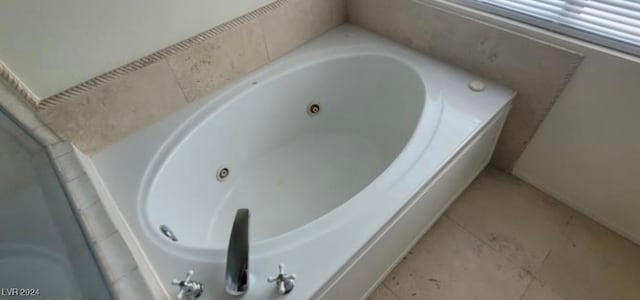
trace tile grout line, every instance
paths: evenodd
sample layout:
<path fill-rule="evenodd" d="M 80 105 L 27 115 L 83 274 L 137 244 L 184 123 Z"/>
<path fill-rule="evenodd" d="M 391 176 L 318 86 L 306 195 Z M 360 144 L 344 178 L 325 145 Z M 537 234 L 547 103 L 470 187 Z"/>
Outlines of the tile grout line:
<path fill-rule="evenodd" d="M 388 287 L 384 284 L 384 280 L 382 281 L 380 285 L 384 286 L 384 288 L 385 288 L 394 296 L 395 296 L 396 299 L 401 300 L 403 299 L 395 293 L 392 289 Z"/>
<path fill-rule="evenodd" d="M 506 256 L 501 253 L 491 245 L 470 231 L 462 225 L 456 221 L 445 212 L 446 213 L 442 215 L 459 227 L 465 232 L 469 234 L 476 239 L 493 251 L 495 253 L 507 260 L 507 261 L 513 265 L 518 269 L 525 272 L 535 278 L 534 273 L 530 271 L 523 268 Z"/>
<path fill-rule="evenodd" d="M 91 242 L 97 246 L 101 243 L 107 240 L 112 237 L 116 234 L 119 234 L 119 232 L 116 228 L 116 230 L 110 233 L 106 236 L 102 238 L 99 240 L 95 239 L 90 241 Z"/>
<path fill-rule="evenodd" d="M 532 279 L 527 286 L 520 298 L 520 300 L 524 300 L 524 298 L 529 290 L 534 281 L 538 280 L 538 274 L 540 270 L 539 270 L 544 264 L 550 255 L 553 249 L 553 247 L 551 247 L 547 252 L 545 255 L 545 256 L 541 262 L 540 261 L 540 266 L 536 272 L 531 274 L 532 275 Z"/>
<path fill-rule="evenodd" d="M 569 227 L 575 218 L 576 216 L 576 212 L 574 211 L 572 211 L 571 215 L 565 223 L 562 229 L 562 236 L 568 239 L 568 236 L 566 236 Z"/>
<path fill-rule="evenodd" d="M 505 175 L 511 179 L 516 180 L 518 184 L 523 184 L 542 194 L 546 196 L 555 203 L 560 204 L 564 206 L 570 210 L 570 214 L 569 216 L 562 226 L 559 226 L 561 230 L 561 235 L 565 238 L 570 241 L 566 235 L 566 230 L 571 222 L 572 222 L 577 212 L 577 211 L 561 202 L 556 199 L 545 192 L 512 174 L 503 171 L 493 167 L 497 171 L 503 175 Z M 475 237 L 479 239 L 489 246 L 492 249 L 498 253 L 498 250 L 487 243 L 481 238 L 477 236 L 469 230 L 464 226 L 458 222 L 448 213 L 449 209 L 447 209 L 443 215 L 449 218 L 453 222 Z M 512 263 L 517 265 L 517 263 L 512 261 L 507 256 L 501 255 Z M 526 270 L 524 270 L 533 275 L 533 273 Z M 541 261 L 540 266 L 542 263 L 546 257 Z M 553 246 L 551 246 L 549 250 L 550 251 Z M 453 206 L 453 203 L 450 205 Z"/>
<path fill-rule="evenodd" d="M 97 196 L 94 200 L 87 204 L 82 208 L 81 209 L 78 205 L 77 208 L 77 213 L 78 213 L 82 216 L 95 206 L 98 205 L 102 205 L 99 200 Z M 103 207 L 102 207 L 103 209 L 105 208 Z"/>
<path fill-rule="evenodd" d="M 524 300 L 524 298 L 529 290 L 531 286 L 536 279 L 535 276 L 527 285 L 522 294 L 519 298 L 519 300 Z"/>
<path fill-rule="evenodd" d="M 259 29 L 261 33 L 261 39 L 263 44 L 264 50 L 267 56 L 267 59 L 268 63 L 266 64 L 273 62 L 275 59 L 271 57 L 273 56 L 272 55 L 269 51 L 269 46 L 268 48 L 266 33 L 264 29 L 263 22 L 269 15 L 274 13 L 275 12 L 271 11 L 253 20 L 252 22 L 255 22 Z M 288 4 L 289 3 L 284 3 L 283 7 Z"/>
<path fill-rule="evenodd" d="M 551 246 L 544 257 L 540 264 L 535 273 L 532 273 L 533 278 L 532 279 L 523 293 L 520 298 L 520 300 L 524 300 L 524 298 L 529 290 L 534 281 L 538 280 L 539 282 L 539 275 L 540 271 L 547 261 L 553 251 L 554 246 L 552 244 Z M 566 230 L 575 217 L 575 212 L 572 211 L 571 215 L 569 217 L 565 223 L 562 229 L 561 236 L 562 238 L 567 239 L 567 241 L 571 242 L 566 235 Z"/>
<path fill-rule="evenodd" d="M 173 78 L 179 89 L 185 103 L 187 105 L 190 103 L 187 97 L 183 87 L 179 80 L 175 70 L 174 69 L 168 59 L 169 58 L 164 58 L 163 60 L 167 65 L 171 73 Z"/>
<path fill-rule="evenodd" d="M 519 299 L 522 300 L 531 285 L 537 277 L 534 273 L 521 267 L 516 263 L 514 262 L 508 257 L 504 255 L 494 248 L 489 244 L 471 232 L 463 226 L 457 222 L 445 212 L 443 215 L 445 217 L 457 226 L 485 245 L 493 252 L 503 258 L 510 263 L 519 270 L 520 270 L 531 276 L 530 282 L 528 282 Z M 543 260 L 540 265 L 541 266 L 551 252 L 550 248 L 549 251 Z"/>

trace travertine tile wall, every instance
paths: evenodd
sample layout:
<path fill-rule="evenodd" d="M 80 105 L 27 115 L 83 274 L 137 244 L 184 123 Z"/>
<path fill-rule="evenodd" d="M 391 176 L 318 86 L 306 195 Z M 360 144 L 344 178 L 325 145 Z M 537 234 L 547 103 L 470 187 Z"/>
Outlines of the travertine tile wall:
<path fill-rule="evenodd" d="M 272 61 L 330 29 L 346 21 L 346 0 L 281 0 L 282 4 L 275 9 L 248 22 L 243 23 L 174 55 L 97 87 L 63 102 L 38 111 L 38 116 L 62 138 L 71 142 L 84 153 L 92 154 L 179 109 L 191 102 Z"/>
<path fill-rule="evenodd" d="M 582 55 L 570 50 L 562 48 L 485 23 L 414 0 L 348 0 L 347 4 L 350 22 L 387 37 L 447 62 L 515 89 L 518 93 L 492 159 L 493 164 L 503 170 L 509 170 L 523 151 L 568 81 L 582 61 Z"/>
<path fill-rule="evenodd" d="M 261 28 L 257 26 L 243 26 L 224 33 L 218 37 L 204 42 L 194 47 L 167 59 L 168 63 L 175 74 L 178 83 L 188 103 L 216 89 L 269 62 Z"/>
<path fill-rule="evenodd" d="M 74 143 L 80 150 L 88 152 L 94 152 L 109 144 L 182 107 L 186 104 L 183 94 L 167 62 L 162 60 L 136 72 L 131 73 L 49 109 L 37 113 L 44 122 L 64 139 Z"/>
<path fill-rule="evenodd" d="M 134 258 L 120 233 L 113 224 L 86 173 L 73 150 L 72 146 L 67 142 L 61 142 L 48 147 L 57 172 L 62 181 L 75 213 L 79 218 L 80 223 L 83 228 L 89 243 L 100 265 L 106 280 L 117 299 L 153 299 L 154 292 L 150 289 L 152 285 L 157 290 L 153 283 L 145 283 L 142 279 L 142 275 Z"/>

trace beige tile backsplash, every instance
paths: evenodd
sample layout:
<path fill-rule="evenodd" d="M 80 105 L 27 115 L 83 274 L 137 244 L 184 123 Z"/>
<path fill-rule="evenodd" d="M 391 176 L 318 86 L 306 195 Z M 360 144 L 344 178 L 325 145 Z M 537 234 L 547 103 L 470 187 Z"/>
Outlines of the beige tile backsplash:
<path fill-rule="evenodd" d="M 243 23 L 174 55 L 97 87 L 62 103 L 38 111 L 39 117 L 59 135 L 87 154 L 93 154 L 179 109 L 191 102 L 233 81 L 279 57 L 336 26 L 346 22 L 346 0 L 288 0 L 274 10 L 248 22 Z"/>
<path fill-rule="evenodd" d="M 145 126 L 177 110 L 186 105 L 186 100 L 167 62 L 163 60 L 114 80 L 92 90 L 85 94 L 77 96 L 49 109 L 38 112 L 39 116 L 48 126 L 65 139 L 75 144 L 77 148 L 87 153 L 93 153 Z"/>
<path fill-rule="evenodd" d="M 250 23 L 233 29 L 184 51 L 167 59 L 188 102 L 190 102 L 215 90 L 269 62 L 262 30 L 256 23 Z"/>

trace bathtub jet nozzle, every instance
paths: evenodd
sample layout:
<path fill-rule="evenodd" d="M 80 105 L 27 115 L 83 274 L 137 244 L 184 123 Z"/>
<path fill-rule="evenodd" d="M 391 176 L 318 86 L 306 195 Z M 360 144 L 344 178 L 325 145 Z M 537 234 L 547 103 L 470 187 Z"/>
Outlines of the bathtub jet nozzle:
<path fill-rule="evenodd" d="M 245 294 L 249 287 L 249 222 L 250 214 L 248 209 L 244 208 L 237 210 L 230 237 L 227 256 L 225 277 L 226 282 L 225 289 L 228 294 L 236 296 Z"/>
<path fill-rule="evenodd" d="M 310 103 L 307 107 L 307 112 L 309 116 L 313 116 L 317 115 L 320 111 L 320 105 L 316 103 Z"/>
<path fill-rule="evenodd" d="M 160 230 L 164 236 L 171 240 L 171 241 L 176 242 L 178 241 L 178 239 L 176 235 L 174 233 L 168 226 L 163 224 L 163 225 L 160 226 Z"/>

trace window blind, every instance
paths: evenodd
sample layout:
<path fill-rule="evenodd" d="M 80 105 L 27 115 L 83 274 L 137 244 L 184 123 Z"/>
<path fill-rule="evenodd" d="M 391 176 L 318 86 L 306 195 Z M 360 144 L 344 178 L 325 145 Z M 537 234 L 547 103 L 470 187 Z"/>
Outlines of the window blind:
<path fill-rule="evenodd" d="M 510 18 L 515 19 L 538 26 L 557 31 L 585 39 L 640 56 L 640 0 L 458 0 L 455 2 L 462 2 L 497 13 Z"/>

